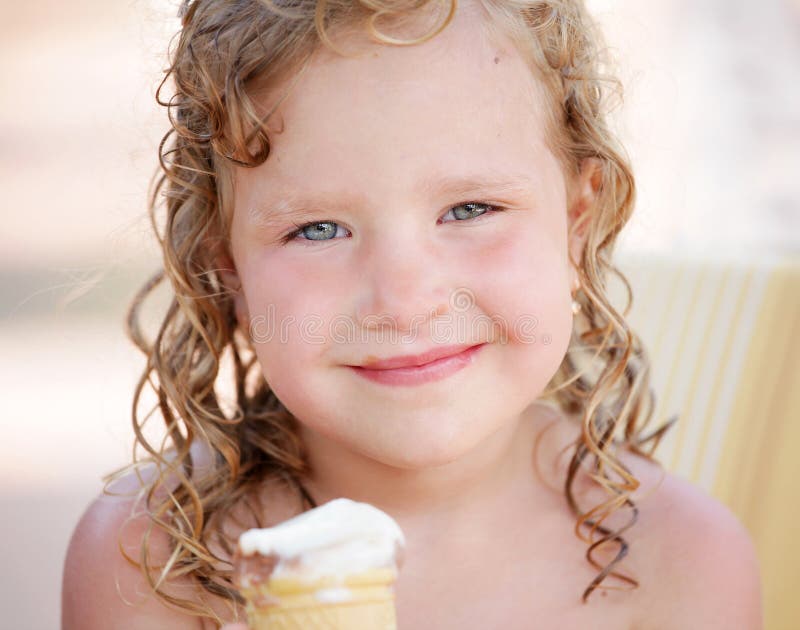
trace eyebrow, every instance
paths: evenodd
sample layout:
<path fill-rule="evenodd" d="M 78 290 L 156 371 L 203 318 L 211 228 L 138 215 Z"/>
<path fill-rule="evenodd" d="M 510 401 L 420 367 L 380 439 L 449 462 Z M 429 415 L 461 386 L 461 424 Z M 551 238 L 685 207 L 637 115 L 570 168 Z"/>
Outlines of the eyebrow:
<path fill-rule="evenodd" d="M 273 222 L 290 219 L 324 211 L 333 211 L 365 205 L 365 200 L 363 194 L 351 191 L 321 191 L 312 193 L 307 191 L 287 189 L 274 195 L 277 200 L 256 204 L 250 211 L 250 215 L 254 222 L 267 225 Z M 481 173 L 476 175 L 458 176 L 429 176 L 421 182 L 419 189 L 424 196 L 448 195 L 458 197 L 461 202 L 472 201 L 467 198 L 471 195 L 514 196 L 529 194 L 536 188 L 533 175 L 500 173 L 496 174 Z"/>
<path fill-rule="evenodd" d="M 515 194 L 529 192 L 534 188 L 534 179 L 531 175 L 519 174 L 514 175 L 482 173 L 477 175 L 466 176 L 430 177 L 422 183 L 421 190 L 424 194 L 431 195 L 445 193 L 457 195 L 464 195 L 481 192 L 491 192 L 495 194 Z"/>

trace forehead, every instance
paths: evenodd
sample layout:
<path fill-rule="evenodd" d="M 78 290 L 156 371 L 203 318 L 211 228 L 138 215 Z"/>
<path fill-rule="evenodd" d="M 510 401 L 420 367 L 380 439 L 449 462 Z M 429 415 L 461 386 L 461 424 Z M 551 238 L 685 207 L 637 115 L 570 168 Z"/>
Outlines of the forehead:
<path fill-rule="evenodd" d="M 279 102 L 269 124 L 271 148 L 269 160 L 255 169 L 236 169 L 236 187 L 269 197 L 271 191 L 323 190 L 356 185 L 367 197 L 372 191 L 390 192 L 416 190 L 431 191 L 433 174 L 473 177 L 483 171 L 496 178 L 504 173 L 529 174 L 533 182 L 543 172 L 543 162 L 553 160 L 546 143 L 543 89 L 512 42 L 487 30 L 484 17 L 474 10 L 459 10 L 445 30 L 423 44 L 401 47 L 360 41 L 346 49 L 360 53 L 354 58 L 341 57 L 321 46 L 300 75 L 260 93 L 257 100 L 266 111 Z"/>

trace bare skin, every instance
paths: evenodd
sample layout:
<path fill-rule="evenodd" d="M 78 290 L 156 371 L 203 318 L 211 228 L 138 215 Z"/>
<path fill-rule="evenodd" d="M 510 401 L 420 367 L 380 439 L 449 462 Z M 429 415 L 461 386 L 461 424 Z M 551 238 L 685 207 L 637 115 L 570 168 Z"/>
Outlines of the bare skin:
<path fill-rule="evenodd" d="M 704 630 L 738 627 L 748 630 L 762 630 L 757 571 L 751 543 L 733 516 L 722 506 L 682 480 L 645 459 L 623 452 L 619 457 L 642 484 L 632 496 L 639 509 L 638 523 L 624 534 L 631 551 L 617 569 L 641 582 L 638 590 L 595 592 L 586 605 L 579 597 L 596 572 L 585 559 L 586 545 L 573 534 L 575 522 L 561 492 L 568 455 L 557 455 L 577 437 L 579 428 L 549 410 L 530 419 L 530 451 L 536 436 L 542 435 L 537 458 L 542 480 L 531 466 L 529 480 L 539 486 L 531 497 L 513 496 L 482 540 L 447 541 L 446 532 L 435 532 L 427 523 L 398 518 L 409 543 L 397 586 L 398 630 L 425 628 L 469 630 L 488 627 L 531 628 L 532 620 L 541 628 L 620 630 L 683 630 L 709 611 L 709 603 L 692 592 L 691 585 L 716 584 L 720 593 L 739 587 L 739 598 L 729 601 L 730 614 L 708 617 Z M 125 563 L 116 548 L 118 530 L 130 510 L 131 500 L 101 497 L 87 510 L 72 539 L 65 568 L 62 610 L 63 630 L 213 629 L 217 625 L 176 611 L 144 595 L 149 590 L 138 570 Z M 274 525 L 299 511 L 298 498 L 274 486 L 264 492 L 269 510 L 264 523 Z M 221 619 L 232 620 L 222 630 L 244 630 L 227 603 L 212 597 L 209 602 Z M 127 552 L 136 555 L 145 519 L 135 519 L 122 540 Z M 733 569 L 703 561 L 718 552 L 736 565 Z M 132 476 L 117 483 L 117 492 L 134 491 L 139 483 Z M 180 579 L 170 592 L 186 597 L 193 587 Z M 152 541 L 156 549 L 163 548 L 162 561 L 168 557 L 163 537 L 156 532 Z M 584 493 L 583 506 L 593 506 L 592 497 L 603 499 L 602 491 Z M 730 580 L 738 574 L 743 574 L 746 584 Z M 203 450 L 193 451 L 202 462 Z M 434 535 L 434 545 L 425 544 Z"/>

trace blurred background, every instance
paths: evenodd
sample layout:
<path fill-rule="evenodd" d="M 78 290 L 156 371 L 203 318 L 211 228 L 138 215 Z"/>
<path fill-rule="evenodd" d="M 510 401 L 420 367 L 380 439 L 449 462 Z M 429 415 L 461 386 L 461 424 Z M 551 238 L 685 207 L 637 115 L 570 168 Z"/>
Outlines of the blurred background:
<path fill-rule="evenodd" d="M 100 476 L 129 461 L 132 444 L 130 415 L 133 387 L 144 362 L 123 334 L 123 313 L 135 290 L 160 263 L 146 210 L 146 193 L 167 119 L 153 98 L 166 63 L 166 45 L 178 26 L 176 0 L 43 2 L 4 4 L 0 43 L 0 386 L 6 407 L 0 422 L 0 539 L 7 568 L 0 578 L 0 600 L 9 628 L 38 630 L 58 627 L 62 562 L 71 532 L 87 503 L 101 490 Z M 715 313 L 734 328 L 731 338 L 720 338 L 710 373 L 726 365 L 741 379 L 754 351 L 762 352 L 758 379 L 773 373 L 783 375 L 768 395 L 780 397 L 797 386 L 797 347 L 797 267 L 782 261 L 797 261 L 800 244 L 800 1 L 766 0 L 756 6 L 743 0 L 593 0 L 588 4 L 603 24 L 627 93 L 616 124 L 633 160 L 639 188 L 638 209 L 618 248 L 639 286 L 653 285 L 648 264 L 678 287 L 664 302 L 701 305 L 692 287 L 720 275 L 719 299 L 687 320 L 669 319 L 685 333 Z M 780 586 L 777 562 L 766 547 L 767 521 L 754 517 L 759 505 L 736 503 L 737 486 L 721 478 L 719 471 L 741 461 L 742 438 L 728 447 L 740 388 L 708 385 L 717 394 L 695 414 L 689 395 L 703 396 L 702 378 L 682 384 L 673 377 L 682 360 L 679 356 L 653 375 L 665 390 L 663 414 L 688 410 L 693 423 L 665 446 L 668 466 L 701 484 L 735 510 L 755 536 L 766 569 L 768 628 L 798 628 L 800 617 L 789 620 L 788 585 Z M 783 423 L 761 431 L 785 439 L 787 419 L 798 410 L 795 397 L 779 410 Z M 647 334 L 659 357 L 676 345 L 654 324 Z M 759 452 L 746 452 L 763 483 L 787 471 L 766 471 L 758 462 L 769 447 L 764 441 Z M 786 336 L 750 343 L 757 331 L 777 328 Z M 761 390 L 748 375 L 756 411 Z M 641 300 L 654 315 L 655 295 Z M 641 309 L 637 315 L 645 326 L 654 319 Z M 700 348 L 712 336 L 700 333 L 696 341 Z M 691 334 L 683 353 L 692 359 Z"/>

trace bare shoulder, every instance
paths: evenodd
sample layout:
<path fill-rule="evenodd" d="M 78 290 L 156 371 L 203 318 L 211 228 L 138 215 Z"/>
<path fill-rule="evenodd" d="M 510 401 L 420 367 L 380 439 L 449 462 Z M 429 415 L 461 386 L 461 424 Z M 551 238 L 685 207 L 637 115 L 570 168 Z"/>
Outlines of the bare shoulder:
<path fill-rule="evenodd" d="M 762 598 L 760 569 L 754 544 L 748 531 L 735 514 L 721 502 L 685 479 L 664 469 L 656 462 L 619 448 L 617 457 L 639 484 L 630 497 L 637 510 L 637 521 L 622 534 L 629 546 L 629 552 L 619 566 L 620 572 L 636 578 L 640 585 L 635 593 L 625 593 L 625 600 L 635 602 L 632 627 L 638 630 L 676 630 L 685 628 L 762 630 Z M 549 425 L 557 429 L 554 443 L 561 448 L 580 438 L 581 424 L 574 418 L 567 422 L 555 422 L 563 417 L 556 411 L 549 414 Z M 606 492 L 595 484 L 584 483 L 579 488 L 592 507 L 608 499 Z M 630 524 L 629 510 L 620 510 L 605 523 L 611 530 Z"/>
<path fill-rule="evenodd" d="M 760 569 L 754 544 L 745 526 L 728 507 L 702 489 L 679 476 L 666 471 L 648 459 L 626 452 L 620 459 L 642 483 L 632 497 L 639 510 L 638 535 L 641 545 L 647 548 L 649 586 L 646 590 L 645 606 L 638 627 L 644 630 L 665 630 L 694 627 L 706 630 L 737 628 L 745 630 L 763 630 Z"/>
<path fill-rule="evenodd" d="M 160 628 L 198 630 L 201 626 L 198 618 L 169 608 L 150 594 L 150 587 L 139 568 L 126 561 L 120 549 L 138 561 L 140 544 L 150 521 L 145 515 L 134 515 L 135 499 L 128 495 L 136 490 L 139 484 L 134 474 L 115 483 L 114 490 L 122 496 L 99 495 L 88 507 L 82 516 L 71 537 L 64 566 L 62 592 L 62 630 L 106 630 L 110 628 L 129 630 Z M 168 558 L 167 541 L 157 528 L 153 528 L 150 544 L 155 558 L 162 562 Z"/>
<path fill-rule="evenodd" d="M 62 630 L 107 630 L 111 628 L 126 630 L 165 628 L 172 630 L 200 630 L 210 626 L 210 621 L 170 607 L 154 596 L 150 585 L 139 568 L 125 558 L 121 551 L 138 562 L 143 537 L 148 534 L 152 562 L 162 567 L 169 561 L 171 553 L 170 539 L 159 527 L 150 527 L 150 519 L 137 505 L 136 494 L 141 484 L 134 472 L 114 482 L 109 489 L 113 495 L 102 494 L 90 504 L 74 530 L 68 549 L 64 568 L 62 591 Z M 274 525 L 302 511 L 301 502 L 281 483 L 266 481 L 261 484 L 261 493 L 253 502 L 233 506 L 223 528 L 229 545 L 244 529 Z M 211 607 L 219 619 L 233 621 L 244 612 L 235 609 L 231 601 L 205 593 L 199 593 L 196 585 L 187 578 L 177 580 L 173 578 L 169 586 L 164 587 L 165 594 Z M 206 447 L 196 442 L 191 448 L 197 472 L 207 465 L 210 455 Z M 208 542 L 209 550 L 219 562 L 226 565 L 231 560 L 217 539 Z M 254 506 L 260 517 L 256 519 L 253 510 Z"/>

